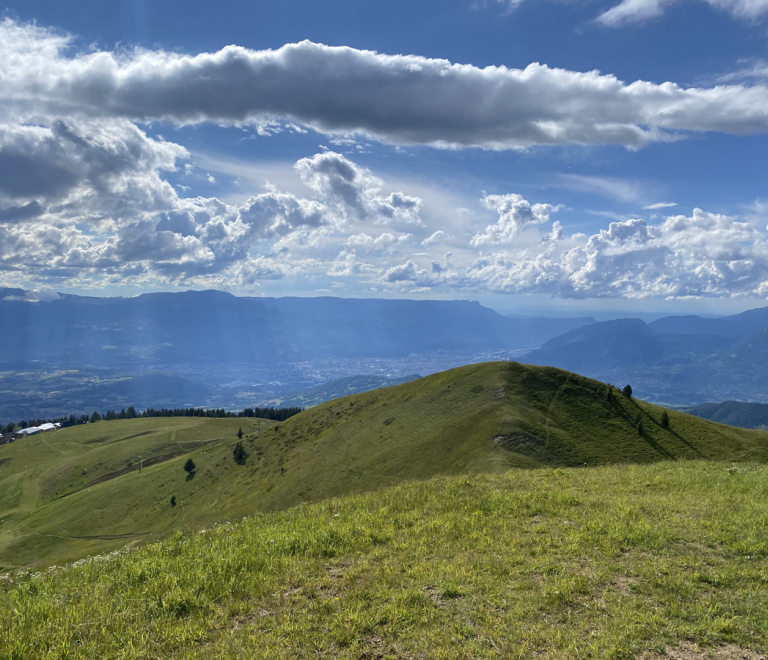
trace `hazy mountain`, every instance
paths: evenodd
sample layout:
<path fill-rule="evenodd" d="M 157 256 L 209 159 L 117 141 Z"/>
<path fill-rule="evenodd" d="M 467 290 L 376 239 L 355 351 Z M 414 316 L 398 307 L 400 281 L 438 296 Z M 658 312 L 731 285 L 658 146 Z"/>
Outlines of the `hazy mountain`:
<path fill-rule="evenodd" d="M 707 335 L 688 335 L 683 337 L 678 335 L 657 334 L 640 319 L 621 319 L 588 325 L 547 341 L 541 348 L 526 355 L 524 361 L 534 364 L 547 365 L 585 373 L 596 372 L 623 367 L 646 367 L 664 364 L 677 365 L 719 352 L 737 342 L 732 338 Z"/>
<path fill-rule="evenodd" d="M 593 322 L 592 318 L 509 319 L 475 302 L 347 299 L 337 298 L 247 298 L 216 291 L 146 294 L 131 298 L 95 298 L 67 295 L 46 303 L 20 300 L 16 290 L 0 301 L 0 360 L 40 360 L 65 364 L 90 366 L 249 363 L 271 363 L 315 358 L 392 357 L 432 351 L 480 351 L 534 347 L 552 337 L 579 326 Z"/>
<path fill-rule="evenodd" d="M 724 424 L 746 428 L 768 428 L 768 404 L 733 401 L 726 401 L 719 403 L 707 403 L 686 409 L 686 412 L 706 419 Z"/>
<path fill-rule="evenodd" d="M 658 319 L 648 325 L 654 332 L 669 334 L 705 334 L 725 336 L 738 336 L 745 337 L 754 333 L 763 328 L 768 327 L 768 307 L 749 310 L 739 314 L 720 318 L 707 318 L 695 315 L 687 316 L 671 316 Z"/>
<path fill-rule="evenodd" d="M 768 331 L 762 330 L 747 338 L 709 334 L 679 334 L 654 332 L 658 322 L 646 324 L 639 319 L 623 319 L 584 326 L 547 341 L 540 349 L 533 351 L 522 358 L 526 362 L 566 369 L 619 384 L 631 383 L 638 396 L 653 400 L 682 404 L 690 404 L 713 398 L 746 397 L 768 397 L 768 384 L 762 375 L 768 364 Z"/>

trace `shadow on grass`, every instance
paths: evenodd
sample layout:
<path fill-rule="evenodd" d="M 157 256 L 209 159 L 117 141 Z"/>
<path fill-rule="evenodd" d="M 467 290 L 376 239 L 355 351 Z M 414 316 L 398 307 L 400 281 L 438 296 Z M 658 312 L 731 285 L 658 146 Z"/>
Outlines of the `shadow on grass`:
<path fill-rule="evenodd" d="M 696 447 L 671 428 L 667 427 L 666 429 L 661 426 L 660 422 L 644 411 L 634 399 L 628 399 L 634 405 L 638 412 L 648 419 L 654 422 L 658 428 L 663 430 L 671 434 L 695 453 L 702 458 L 709 458 L 704 454 Z M 644 440 L 659 451 L 670 458 L 675 458 L 672 454 L 662 448 L 653 440 L 648 437 L 647 438 L 645 432 L 643 435 Z"/>
<path fill-rule="evenodd" d="M 196 471 L 193 471 L 189 472 L 185 480 L 187 481 L 191 481 L 195 477 L 196 473 Z"/>
<path fill-rule="evenodd" d="M 638 437 L 644 441 L 659 454 L 669 459 L 676 460 L 675 456 L 663 447 L 652 437 L 644 430 L 640 433 L 638 433 Z M 633 398 L 621 396 L 629 403 L 636 408 L 642 419 L 647 419 L 654 422 L 660 427 L 657 421 L 645 412 Z M 637 424 L 630 414 L 625 410 L 624 406 L 619 403 L 618 408 L 622 417 L 636 430 Z"/>
<path fill-rule="evenodd" d="M 687 446 L 699 456 L 706 459 L 708 457 L 697 448 L 693 445 L 671 428 L 667 428 L 666 430 L 677 438 L 681 442 Z"/>

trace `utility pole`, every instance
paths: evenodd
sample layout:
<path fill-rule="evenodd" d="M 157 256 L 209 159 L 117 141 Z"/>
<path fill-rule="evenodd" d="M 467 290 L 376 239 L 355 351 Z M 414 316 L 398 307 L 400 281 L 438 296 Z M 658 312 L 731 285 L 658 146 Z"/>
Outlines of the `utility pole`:
<path fill-rule="evenodd" d="M 139 455 L 139 460 L 140 470 L 140 474 L 142 471 L 142 457 L 143 456 Z"/>

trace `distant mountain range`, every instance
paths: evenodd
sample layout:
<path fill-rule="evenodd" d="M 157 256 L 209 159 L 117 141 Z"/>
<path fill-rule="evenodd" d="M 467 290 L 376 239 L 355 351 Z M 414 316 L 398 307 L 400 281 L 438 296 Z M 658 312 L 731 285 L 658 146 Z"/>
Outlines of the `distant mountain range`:
<path fill-rule="evenodd" d="M 768 306 L 721 318 L 670 316 L 647 323 L 636 317 L 596 323 L 593 317 L 563 318 L 504 316 L 476 302 L 317 298 L 271 298 L 237 297 L 221 291 L 193 291 L 110 298 L 50 294 L 41 298 L 21 289 L 0 289 L 0 416 L 42 416 L 80 407 L 84 409 L 140 404 L 150 396 L 168 406 L 202 405 L 241 408 L 268 399 L 286 399 L 289 393 L 320 403 L 331 391 L 348 392 L 327 382 L 349 377 L 398 378 L 417 372 L 422 375 L 472 362 L 509 357 L 530 363 L 558 367 L 620 385 L 630 382 L 639 397 L 681 407 L 728 399 L 768 401 Z M 79 384 L 62 372 L 77 369 Z M 321 386 L 314 395 L 306 391 Z"/>
<path fill-rule="evenodd" d="M 688 408 L 686 412 L 706 419 L 724 424 L 746 428 L 768 429 L 768 404 L 760 403 L 750 403 L 735 401 L 726 401 L 719 403 L 707 403 Z"/>
<path fill-rule="evenodd" d="M 349 299 L 327 297 L 307 298 L 248 298 L 217 291 L 196 291 L 146 294 L 131 298 L 104 298 L 64 295 L 48 302 L 28 302 L 24 290 L 0 288 L 0 361 L 39 360 L 64 365 L 93 366 L 161 366 L 192 363 L 270 363 L 322 358 L 398 357 L 433 351 L 482 351 L 533 347 L 568 330 L 593 322 L 594 318 L 507 318 L 476 302 Z"/>
<path fill-rule="evenodd" d="M 540 348 L 526 355 L 523 360 L 532 364 L 555 366 L 621 384 L 630 382 L 639 396 L 672 404 L 690 404 L 730 398 L 768 400 L 768 380 L 765 375 L 768 362 L 768 308 L 760 308 L 729 317 L 710 319 L 695 316 L 663 318 L 648 324 L 639 319 L 623 319 L 592 324 L 574 329 L 544 343 Z"/>
<path fill-rule="evenodd" d="M 659 319 L 648 325 L 655 332 L 662 334 L 699 334 L 714 335 L 726 337 L 746 337 L 768 326 L 768 307 L 749 310 L 739 314 L 720 318 L 708 318 L 695 315 L 683 316 L 670 316 Z"/>
<path fill-rule="evenodd" d="M 0 422 L 33 417 L 52 417 L 133 406 L 244 408 L 297 391 L 304 407 L 327 399 L 333 391 L 352 393 L 327 382 L 357 376 L 382 382 L 416 373 L 423 375 L 469 363 L 512 356 L 581 325 L 594 323 L 594 318 L 505 317 L 475 302 L 347 299 L 328 297 L 306 298 L 267 298 L 237 297 L 217 290 L 146 294 L 134 297 L 106 298 L 51 294 L 42 296 L 20 289 L 0 289 Z M 320 385 L 319 392 L 305 392 Z"/>

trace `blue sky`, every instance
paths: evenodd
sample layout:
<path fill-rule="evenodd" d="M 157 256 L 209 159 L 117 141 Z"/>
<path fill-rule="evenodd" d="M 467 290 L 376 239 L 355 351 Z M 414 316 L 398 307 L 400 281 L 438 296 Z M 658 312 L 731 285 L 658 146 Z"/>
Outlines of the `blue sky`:
<path fill-rule="evenodd" d="M 243 295 L 331 295 L 478 299 L 501 310 L 636 310 L 730 312 L 763 304 L 768 292 L 768 194 L 765 183 L 768 148 L 768 3 L 764 0 L 628 0 L 624 2 L 382 2 L 50 2 L 28 0 L 7 6 L 0 41 L 0 179 L 0 285 L 104 295 L 212 287 Z"/>

